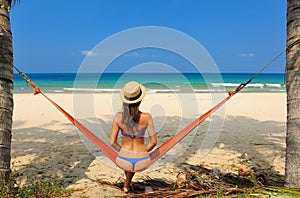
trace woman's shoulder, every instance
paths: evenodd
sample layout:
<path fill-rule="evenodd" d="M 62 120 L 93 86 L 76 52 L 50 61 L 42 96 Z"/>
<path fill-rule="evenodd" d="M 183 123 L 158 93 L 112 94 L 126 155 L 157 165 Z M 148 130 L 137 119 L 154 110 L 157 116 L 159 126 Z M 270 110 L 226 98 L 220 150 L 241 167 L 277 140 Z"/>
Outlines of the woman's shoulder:
<path fill-rule="evenodd" d="M 150 120 L 152 119 L 152 115 L 150 113 L 146 112 L 142 112 L 141 115 L 142 120 L 143 119 Z"/>
<path fill-rule="evenodd" d="M 115 119 L 118 120 L 122 118 L 122 112 L 117 112 L 115 115 Z"/>

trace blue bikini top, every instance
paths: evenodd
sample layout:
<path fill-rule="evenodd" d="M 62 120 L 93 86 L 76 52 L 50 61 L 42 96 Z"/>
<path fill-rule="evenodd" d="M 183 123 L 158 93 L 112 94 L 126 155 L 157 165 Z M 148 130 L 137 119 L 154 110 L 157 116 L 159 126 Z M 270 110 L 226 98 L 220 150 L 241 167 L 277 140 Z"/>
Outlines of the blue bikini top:
<path fill-rule="evenodd" d="M 126 134 L 121 132 L 121 135 L 124 137 L 128 137 L 133 138 L 138 137 L 142 137 L 145 135 L 143 134 Z"/>

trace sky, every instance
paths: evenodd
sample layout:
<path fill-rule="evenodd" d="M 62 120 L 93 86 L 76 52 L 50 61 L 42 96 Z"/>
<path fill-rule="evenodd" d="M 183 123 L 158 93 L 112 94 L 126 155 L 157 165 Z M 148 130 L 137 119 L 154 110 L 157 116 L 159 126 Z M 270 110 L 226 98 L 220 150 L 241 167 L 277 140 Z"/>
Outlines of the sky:
<path fill-rule="evenodd" d="M 68 0 L 53 0 L 49 1 L 33 0 L 23 0 L 13 7 L 10 14 L 13 37 L 14 59 L 14 64 L 26 73 L 34 73 L 77 72 L 85 58 L 98 55 L 92 51 L 99 43 L 119 33 L 134 28 L 149 26 L 170 28 L 187 35 L 201 44 L 210 55 L 221 72 L 240 73 L 255 73 L 285 48 L 286 34 L 286 0 L 153 0 L 92 0 L 88 1 Z M 184 61 L 173 57 L 169 53 L 159 50 L 148 50 L 142 49 L 130 52 L 131 56 L 121 57 L 114 62 L 119 67 L 152 62 L 161 62 L 175 67 L 181 71 L 189 72 Z M 265 71 L 269 73 L 284 73 L 285 67 L 285 59 L 283 55 Z M 159 54 L 159 58 L 148 58 L 155 53 Z M 184 42 L 179 39 L 175 44 L 180 45 Z"/>

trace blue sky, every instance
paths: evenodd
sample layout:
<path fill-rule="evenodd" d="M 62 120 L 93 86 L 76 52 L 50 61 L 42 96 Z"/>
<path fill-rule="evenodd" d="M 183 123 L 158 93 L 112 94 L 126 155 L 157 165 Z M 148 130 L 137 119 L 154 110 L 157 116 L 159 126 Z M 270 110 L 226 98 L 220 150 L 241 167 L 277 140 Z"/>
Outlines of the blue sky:
<path fill-rule="evenodd" d="M 49 1 L 33 0 L 23 0 L 11 9 L 11 22 L 13 35 L 14 57 L 15 64 L 25 72 L 76 72 L 87 54 L 91 50 L 100 42 L 114 34 L 132 28 L 146 26 L 160 26 L 174 29 L 184 33 L 195 39 L 205 47 L 215 61 L 221 72 L 237 72 L 242 73 L 255 72 L 285 48 L 286 35 L 286 0 L 276 0 L 152 0 L 98 0 L 82 1 L 53 0 Z M 272 73 L 284 73 L 285 57 L 283 56 L 265 72 Z M 130 56 L 134 59 L 139 58 L 139 64 L 150 60 L 142 58 L 146 56 Z M 148 52 L 144 51 L 135 54 L 144 53 L 155 53 L 152 51 Z M 132 59 L 126 64 L 136 63 Z M 184 64 L 179 64 L 181 68 L 184 72 Z"/>

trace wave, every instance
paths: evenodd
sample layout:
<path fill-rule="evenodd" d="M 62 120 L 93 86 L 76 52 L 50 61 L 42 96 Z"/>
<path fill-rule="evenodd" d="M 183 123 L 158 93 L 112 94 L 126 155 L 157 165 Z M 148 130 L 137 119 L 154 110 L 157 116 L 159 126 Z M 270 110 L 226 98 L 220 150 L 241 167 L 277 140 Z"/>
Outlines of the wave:
<path fill-rule="evenodd" d="M 81 92 L 90 92 L 107 93 L 118 93 L 122 90 L 121 89 L 107 88 L 63 88 L 64 91 Z M 179 92 L 182 90 L 178 89 L 153 89 L 149 88 L 148 90 L 147 88 L 147 93 L 164 93 L 175 92 Z"/>
<path fill-rule="evenodd" d="M 120 92 L 121 90 L 121 89 L 105 88 L 64 88 L 62 89 L 66 91 L 70 91 L 77 92 L 75 91 L 82 92 L 108 92 L 106 93 Z"/>
<path fill-rule="evenodd" d="M 239 83 L 212 83 L 210 84 L 214 87 L 237 87 L 241 84 Z M 255 83 L 251 84 L 248 84 L 247 87 L 256 87 L 263 88 L 264 86 L 264 84 L 262 83 Z"/>
<path fill-rule="evenodd" d="M 149 88 L 148 90 L 147 88 L 147 93 L 168 93 L 177 92 L 181 92 L 181 89 L 153 89 Z"/>
<path fill-rule="evenodd" d="M 54 90 L 51 92 L 58 93 L 64 93 L 64 91 L 62 90 Z"/>
<path fill-rule="evenodd" d="M 240 85 L 239 83 L 211 83 L 212 87 L 236 87 Z"/>
<path fill-rule="evenodd" d="M 267 84 L 261 83 L 251 83 L 246 86 L 249 88 L 268 88 L 272 87 L 273 88 L 281 88 L 286 86 L 280 84 L 274 83 L 265 83 Z M 211 86 L 214 87 L 237 87 L 241 84 L 237 83 L 211 83 Z"/>
<path fill-rule="evenodd" d="M 275 84 L 267 83 L 266 86 L 268 87 L 272 87 L 281 88 L 283 86 L 280 84 Z"/>

